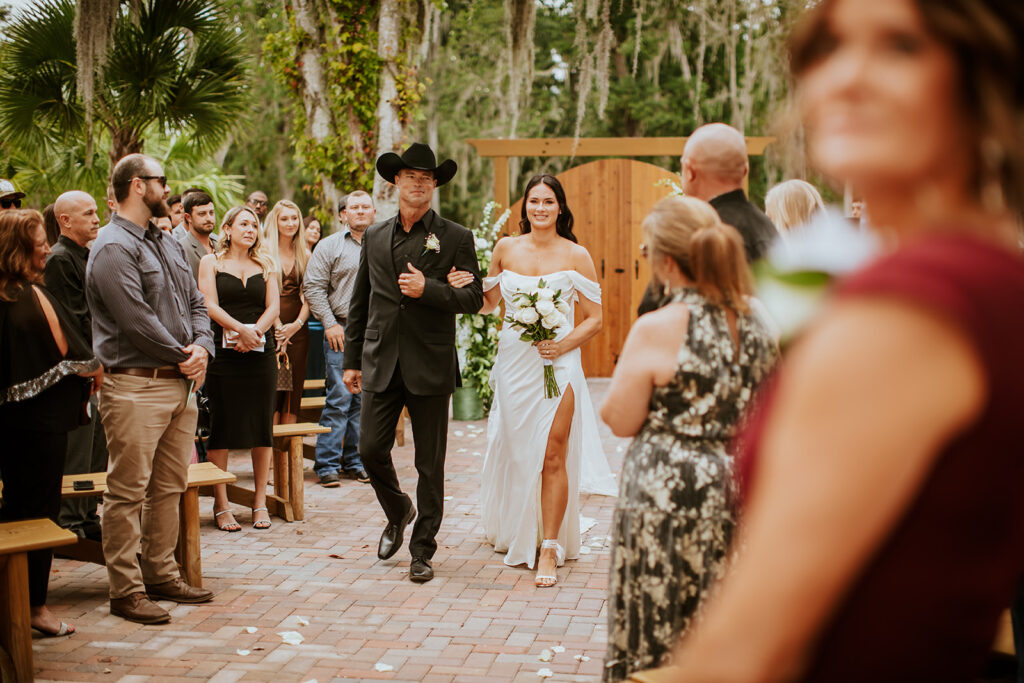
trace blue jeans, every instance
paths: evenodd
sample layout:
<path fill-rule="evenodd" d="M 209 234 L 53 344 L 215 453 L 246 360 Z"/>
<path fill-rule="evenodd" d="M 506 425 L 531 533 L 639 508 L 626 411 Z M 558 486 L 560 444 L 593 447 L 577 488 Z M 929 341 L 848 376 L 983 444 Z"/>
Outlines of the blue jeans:
<path fill-rule="evenodd" d="M 318 476 L 363 468 L 358 452 L 361 402 L 361 396 L 350 394 L 343 382 L 343 352 L 333 351 L 325 337 L 324 344 L 326 367 L 326 402 L 319 424 L 331 428 L 331 432 L 318 435 L 316 445 L 314 470 Z"/>

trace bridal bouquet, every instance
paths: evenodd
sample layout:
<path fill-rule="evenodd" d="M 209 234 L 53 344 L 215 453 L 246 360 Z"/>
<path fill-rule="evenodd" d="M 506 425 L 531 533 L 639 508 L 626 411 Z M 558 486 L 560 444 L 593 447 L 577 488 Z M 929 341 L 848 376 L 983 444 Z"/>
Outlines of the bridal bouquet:
<path fill-rule="evenodd" d="M 538 342 L 554 339 L 557 335 L 557 329 L 568 321 L 569 305 L 561 298 L 562 290 L 553 290 L 547 286 L 543 279 L 539 279 L 536 289 L 529 291 L 518 291 L 512 298 L 516 309 L 505 317 L 505 321 L 521 331 L 520 340 L 534 344 Z M 553 362 L 548 359 L 543 359 L 545 398 L 553 398 L 559 396 L 560 392 L 554 373 Z"/>

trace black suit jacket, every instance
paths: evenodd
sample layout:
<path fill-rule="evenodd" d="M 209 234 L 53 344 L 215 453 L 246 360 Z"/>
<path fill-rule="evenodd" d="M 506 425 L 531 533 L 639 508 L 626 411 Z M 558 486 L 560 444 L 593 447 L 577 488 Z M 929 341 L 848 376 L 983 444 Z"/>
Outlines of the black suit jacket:
<path fill-rule="evenodd" d="M 436 235 L 440 243 L 440 252 L 429 251 L 412 260 L 413 265 L 425 275 L 425 288 L 421 298 L 410 298 L 401 294 L 392 256 L 392 240 L 399 216 L 371 225 L 364 234 L 361 256 L 345 328 L 344 369 L 362 369 L 362 387 L 371 393 L 384 391 L 392 378 L 396 363 L 400 363 L 403 381 L 410 392 L 417 395 L 451 394 L 460 381 L 455 342 L 455 314 L 460 313 L 477 313 L 482 306 L 483 294 L 473 235 L 469 230 L 428 210 L 423 220 L 427 233 Z M 463 288 L 452 288 L 445 278 L 452 267 L 474 274 L 474 282 Z"/>
<path fill-rule="evenodd" d="M 763 257 L 778 233 L 770 219 L 752 203 L 747 198 L 742 188 L 713 197 L 709 203 L 716 211 L 723 222 L 736 228 L 743 240 L 748 263 L 752 263 Z M 646 289 L 638 310 L 638 315 L 642 315 L 660 307 L 663 298 L 660 291 L 655 288 L 652 281 Z"/>
<path fill-rule="evenodd" d="M 723 222 L 736 228 L 743 239 L 748 263 L 753 263 L 765 255 L 771 243 L 779 234 L 768 216 L 748 200 L 742 188 L 713 197 L 709 202 L 716 211 Z"/>

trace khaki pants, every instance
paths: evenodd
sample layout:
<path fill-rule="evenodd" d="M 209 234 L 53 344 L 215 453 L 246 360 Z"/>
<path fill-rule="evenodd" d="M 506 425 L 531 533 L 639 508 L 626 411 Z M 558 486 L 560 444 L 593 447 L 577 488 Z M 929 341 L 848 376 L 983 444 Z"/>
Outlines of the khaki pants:
<path fill-rule="evenodd" d="M 187 392 L 188 382 L 178 379 L 152 379 L 119 374 L 107 374 L 100 395 L 100 411 L 107 439 L 110 463 L 102 519 L 103 549 L 109 578 L 111 599 L 146 590 L 143 585 L 166 582 L 180 576 L 173 555 L 178 537 L 180 497 L 187 487 L 188 467 L 197 421 L 196 400 Z M 141 564 L 137 557 L 141 546 Z"/>

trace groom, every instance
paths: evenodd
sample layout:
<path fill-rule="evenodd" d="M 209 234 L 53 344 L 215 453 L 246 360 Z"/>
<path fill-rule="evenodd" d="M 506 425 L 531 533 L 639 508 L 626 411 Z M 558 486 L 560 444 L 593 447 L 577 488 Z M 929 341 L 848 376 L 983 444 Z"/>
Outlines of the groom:
<path fill-rule="evenodd" d="M 476 313 L 481 307 L 483 297 L 473 235 L 464 227 L 441 217 L 429 208 L 434 189 L 450 181 L 458 168 L 452 159 L 437 165 L 433 151 L 424 144 L 414 143 L 400 155 L 385 152 L 376 162 L 377 172 L 399 190 L 399 214 L 367 228 L 345 328 L 344 383 L 353 395 L 362 392 L 361 433 L 358 451 L 388 522 L 381 537 L 377 555 L 383 560 L 392 557 L 401 546 L 405 527 L 416 518 L 410 542 L 411 555 L 410 580 L 420 583 L 433 579 L 432 558 L 436 550 L 435 537 L 441 525 L 449 400 L 460 379 L 455 346 L 455 313 Z M 415 446 L 415 463 L 419 478 L 417 489 L 418 519 L 412 500 L 401 490 L 390 453 L 402 406 L 408 407 Z M 472 272 L 475 281 L 463 289 L 452 288 L 445 279 L 451 268 Z"/>

